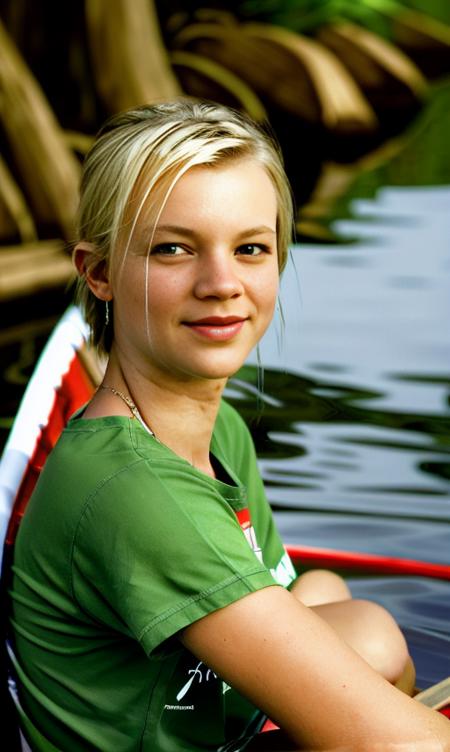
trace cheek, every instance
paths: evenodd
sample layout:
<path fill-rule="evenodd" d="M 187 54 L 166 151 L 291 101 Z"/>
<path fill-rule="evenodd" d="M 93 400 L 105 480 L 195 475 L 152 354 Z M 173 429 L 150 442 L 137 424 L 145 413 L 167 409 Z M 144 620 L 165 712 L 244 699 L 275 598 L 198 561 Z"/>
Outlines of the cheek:
<path fill-rule="evenodd" d="M 186 298 L 185 292 L 176 275 L 159 274 L 156 272 L 150 275 L 146 292 L 148 311 L 148 320 L 149 330 L 153 337 L 164 336 L 168 336 L 169 331 L 173 331 L 173 326 L 182 315 Z M 144 302 L 144 291 L 142 291 L 142 299 Z M 167 333 L 163 335 L 163 330 Z"/>
<path fill-rule="evenodd" d="M 136 259 L 126 260 L 124 265 L 117 270 L 113 278 L 113 294 L 116 301 L 121 307 L 136 309 L 143 300 L 145 292 L 145 270 L 142 264 L 137 263 Z"/>
<path fill-rule="evenodd" d="M 167 275 L 154 273 L 149 275 L 148 282 L 145 293 L 148 301 L 149 309 L 158 312 L 168 312 L 176 305 L 178 296 L 178 289 L 173 279 L 168 278 Z M 141 294 L 144 296 L 144 287 Z"/>
<path fill-rule="evenodd" d="M 124 269 L 124 280 L 122 285 L 119 281 L 117 288 L 117 296 L 122 306 L 126 308 L 128 317 L 132 317 L 136 321 L 144 318 L 147 305 L 150 316 L 159 309 L 169 308 L 172 297 L 172 289 L 168 279 L 151 269 L 146 272 L 145 263 L 130 265 Z"/>
<path fill-rule="evenodd" d="M 276 270 L 269 274 L 263 279 L 258 291 L 258 300 L 259 304 L 270 317 L 273 314 L 279 289 L 279 282 L 278 267 Z"/>

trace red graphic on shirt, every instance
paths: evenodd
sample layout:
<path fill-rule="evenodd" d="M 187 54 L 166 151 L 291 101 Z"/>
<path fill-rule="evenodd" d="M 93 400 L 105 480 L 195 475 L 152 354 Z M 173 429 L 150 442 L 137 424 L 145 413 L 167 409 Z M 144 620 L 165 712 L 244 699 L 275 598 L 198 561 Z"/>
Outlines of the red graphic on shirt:
<path fill-rule="evenodd" d="M 251 521 L 248 507 L 247 507 L 239 511 L 235 512 L 237 518 L 241 528 L 251 548 L 257 557 L 262 562 L 263 560 L 262 551 L 258 544 L 255 531 Z"/>

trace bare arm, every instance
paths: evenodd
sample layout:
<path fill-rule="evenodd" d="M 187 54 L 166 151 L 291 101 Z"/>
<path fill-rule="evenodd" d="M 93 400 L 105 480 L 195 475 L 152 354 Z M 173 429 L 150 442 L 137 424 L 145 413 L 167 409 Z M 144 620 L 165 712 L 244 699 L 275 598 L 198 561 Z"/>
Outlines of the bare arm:
<path fill-rule="evenodd" d="M 380 676 L 336 635 L 330 626 L 283 588 L 275 586 L 261 590 L 207 616 L 188 627 L 181 635 L 182 643 L 226 681 L 247 697 L 290 735 L 299 749 L 328 750 L 343 748 L 360 752 L 378 749 L 387 751 L 389 743 L 408 744 L 403 750 L 450 751 L 450 725 L 446 719 L 399 692 Z"/>

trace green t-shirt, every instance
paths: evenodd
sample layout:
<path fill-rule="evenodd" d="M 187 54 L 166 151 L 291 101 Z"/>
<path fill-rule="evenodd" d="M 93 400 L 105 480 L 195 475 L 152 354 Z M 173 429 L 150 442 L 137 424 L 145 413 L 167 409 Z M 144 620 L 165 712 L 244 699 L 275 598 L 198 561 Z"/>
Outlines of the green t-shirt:
<path fill-rule="evenodd" d="M 222 402 L 210 449 L 227 482 L 204 475 L 148 434 L 137 420 L 116 416 L 94 419 L 72 418 L 48 460 L 23 519 L 15 547 L 11 601 L 11 618 L 17 659 L 20 694 L 24 709 L 44 735 L 64 752 L 110 751 L 187 752 L 191 750 L 216 750 L 242 731 L 255 709 L 180 644 L 176 634 L 191 623 L 249 593 L 276 583 L 288 585 L 295 575 L 276 530 L 259 474 L 250 434 L 236 411 Z"/>

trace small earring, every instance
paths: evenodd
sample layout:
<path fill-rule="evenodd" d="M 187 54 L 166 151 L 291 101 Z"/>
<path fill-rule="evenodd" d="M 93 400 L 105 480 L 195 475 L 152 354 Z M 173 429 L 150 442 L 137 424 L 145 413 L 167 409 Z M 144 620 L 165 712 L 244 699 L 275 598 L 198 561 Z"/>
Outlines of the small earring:
<path fill-rule="evenodd" d="M 105 301 L 105 327 L 107 327 L 109 323 L 110 318 L 109 313 L 109 306 L 108 301 Z"/>

